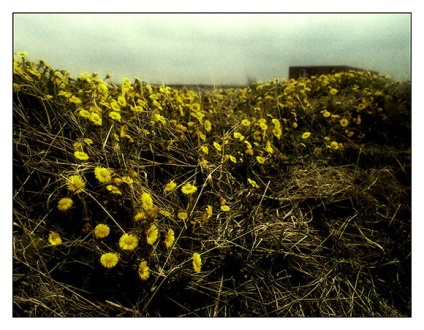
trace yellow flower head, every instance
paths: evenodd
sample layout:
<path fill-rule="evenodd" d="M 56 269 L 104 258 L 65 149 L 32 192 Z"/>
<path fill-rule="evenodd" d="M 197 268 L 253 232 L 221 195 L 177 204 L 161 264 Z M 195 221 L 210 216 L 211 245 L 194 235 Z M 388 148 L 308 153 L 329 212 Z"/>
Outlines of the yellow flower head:
<path fill-rule="evenodd" d="M 189 217 L 188 216 L 187 212 L 183 211 L 181 212 L 179 212 L 178 215 L 177 215 L 180 220 L 185 220 Z"/>
<path fill-rule="evenodd" d="M 196 103 L 194 103 L 190 105 L 190 109 L 195 112 L 198 112 L 200 109 L 200 104 Z"/>
<path fill-rule="evenodd" d="M 104 183 L 111 181 L 111 173 L 107 168 L 101 167 L 96 167 L 94 171 L 95 175 L 95 176 L 99 182 Z"/>
<path fill-rule="evenodd" d="M 107 184 L 106 189 L 109 191 L 113 194 L 120 195 L 122 195 L 122 193 L 119 189 L 119 188 L 113 185 L 108 185 Z"/>
<path fill-rule="evenodd" d="M 141 196 L 142 208 L 146 211 L 148 211 L 153 208 L 153 202 L 152 198 L 150 194 L 146 192 L 144 192 Z"/>
<path fill-rule="evenodd" d="M 211 131 L 212 127 L 212 125 L 210 121 L 209 120 L 205 120 L 203 124 L 206 131 L 209 132 Z"/>
<path fill-rule="evenodd" d="M 114 101 L 113 100 L 110 104 L 111 107 L 113 111 L 119 112 L 121 110 L 118 102 Z"/>
<path fill-rule="evenodd" d="M 174 190 L 175 190 L 175 189 L 177 185 L 174 181 L 172 181 L 167 184 L 166 185 L 164 189 L 164 192 L 170 192 Z"/>
<path fill-rule="evenodd" d="M 94 113 L 91 113 L 90 117 L 90 121 L 94 123 L 95 125 L 100 126 L 102 125 L 102 119 L 99 114 L 92 112 Z"/>
<path fill-rule="evenodd" d="M 82 192 L 85 187 L 86 184 L 82 178 L 78 175 L 73 175 L 67 179 L 67 184 L 68 190 L 78 193 Z"/>
<path fill-rule="evenodd" d="M 120 113 L 119 113 L 115 111 L 111 111 L 109 114 L 109 117 L 114 120 L 119 122 L 121 121 L 121 117 Z"/>
<path fill-rule="evenodd" d="M 77 159 L 85 161 L 86 159 L 87 161 L 89 157 L 85 152 L 81 151 L 76 151 L 75 150 L 74 155 Z"/>
<path fill-rule="evenodd" d="M 205 223 L 206 222 L 212 217 L 213 213 L 213 209 L 211 205 L 207 205 L 205 211 L 202 215 L 202 219 Z"/>
<path fill-rule="evenodd" d="M 73 203 L 73 200 L 70 198 L 65 197 L 65 198 L 60 199 L 58 203 L 58 209 L 62 211 L 65 211 L 72 207 Z"/>
<path fill-rule="evenodd" d="M 164 125 L 166 125 L 166 120 L 164 116 L 163 118 L 163 116 L 159 114 L 155 114 L 154 116 L 154 120 L 157 122 L 159 122 L 163 124 Z"/>
<path fill-rule="evenodd" d="M 78 114 L 79 117 L 85 118 L 89 119 L 91 115 L 91 113 L 87 110 L 83 109 L 79 111 Z"/>
<path fill-rule="evenodd" d="M 202 262 L 200 254 L 195 252 L 194 254 L 193 252 L 193 258 L 192 256 L 193 262 L 193 268 L 195 272 L 200 273 L 202 264 Z"/>
<path fill-rule="evenodd" d="M 169 229 L 164 241 L 165 243 L 165 245 L 168 249 L 172 247 L 173 244 L 175 239 L 175 235 L 173 230 L 171 229 Z"/>
<path fill-rule="evenodd" d="M 119 255 L 118 253 L 108 252 L 109 253 L 105 253 L 100 257 L 100 261 L 103 267 L 104 266 L 106 268 L 112 268 L 116 266 L 119 260 Z"/>
<path fill-rule="evenodd" d="M 98 238 L 104 238 L 108 236 L 110 232 L 110 228 L 107 225 L 103 224 L 99 224 L 95 227 L 94 232 L 95 236 Z"/>
<path fill-rule="evenodd" d="M 233 135 L 234 138 L 240 140 L 238 141 L 243 141 L 245 137 L 240 133 L 238 132 L 234 132 Z"/>
<path fill-rule="evenodd" d="M 119 241 L 119 245 L 121 249 L 126 250 L 134 250 L 138 245 L 138 241 L 137 237 L 131 234 L 128 234 L 126 233 L 122 235 Z"/>
<path fill-rule="evenodd" d="M 250 120 L 246 119 L 243 119 L 241 122 L 242 125 L 247 127 L 248 126 L 252 125 L 251 124 Z"/>
<path fill-rule="evenodd" d="M 340 120 L 340 124 L 343 128 L 344 127 L 348 126 L 349 123 L 347 119 L 344 118 Z"/>
<path fill-rule="evenodd" d="M 191 183 L 188 183 L 182 187 L 181 190 L 183 193 L 187 195 L 195 193 L 197 191 L 197 187 L 194 187 L 196 186 L 189 184 Z"/>
<path fill-rule="evenodd" d="M 216 142 L 213 142 L 213 145 L 217 151 L 221 151 L 222 149 L 220 144 Z"/>
<path fill-rule="evenodd" d="M 148 266 L 146 261 L 142 260 L 139 265 L 138 271 L 140 279 L 144 281 L 148 279 L 150 275 L 150 270 Z"/>
<path fill-rule="evenodd" d="M 259 188 L 258 183 L 257 185 L 256 181 L 253 180 L 249 178 L 247 179 L 249 184 L 253 186 L 255 188 Z"/>
<path fill-rule="evenodd" d="M 330 87 L 330 94 L 335 95 L 338 93 L 338 90 Z"/>
<path fill-rule="evenodd" d="M 230 207 L 227 205 L 223 205 L 220 207 L 222 211 L 226 212 L 230 211 Z"/>
<path fill-rule="evenodd" d="M 146 234 L 147 238 L 147 242 L 149 245 L 153 245 L 156 241 L 158 238 L 159 233 L 158 231 L 158 227 L 154 224 L 152 224 L 149 229 L 148 229 Z"/>
<path fill-rule="evenodd" d="M 146 218 L 146 216 L 145 212 L 141 211 L 137 213 L 134 217 L 134 221 L 138 221 L 142 220 Z"/>
<path fill-rule="evenodd" d="M 331 116 L 331 114 L 328 110 L 324 110 L 323 112 L 323 116 L 327 118 Z"/>
<path fill-rule="evenodd" d="M 265 148 L 265 151 L 271 154 L 275 152 L 274 151 L 271 145 L 270 141 L 267 141 Z"/>
<path fill-rule="evenodd" d="M 62 243 L 62 240 L 59 234 L 53 231 L 49 233 L 48 240 L 50 244 L 54 246 L 59 245 Z"/>
<path fill-rule="evenodd" d="M 123 176 L 122 178 L 122 182 L 123 182 L 129 185 L 133 184 L 134 180 L 129 176 Z"/>
<path fill-rule="evenodd" d="M 259 164 L 264 164 L 266 160 L 267 159 L 261 156 L 256 156 L 256 160 L 257 160 Z"/>
<path fill-rule="evenodd" d="M 310 132 L 306 132 L 302 134 L 302 139 L 306 139 L 310 137 L 311 133 Z"/>
<path fill-rule="evenodd" d="M 201 151 L 205 154 L 207 155 L 208 153 L 208 146 L 204 145 L 202 146 L 201 147 Z"/>

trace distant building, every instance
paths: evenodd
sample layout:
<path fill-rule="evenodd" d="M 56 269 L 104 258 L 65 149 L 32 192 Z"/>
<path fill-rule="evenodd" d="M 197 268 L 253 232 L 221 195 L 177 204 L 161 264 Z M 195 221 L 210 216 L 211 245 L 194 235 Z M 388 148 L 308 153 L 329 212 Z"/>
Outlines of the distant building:
<path fill-rule="evenodd" d="M 331 74 L 342 72 L 346 72 L 350 70 L 359 71 L 368 71 L 375 74 L 379 73 L 375 71 L 367 70 L 348 66 L 289 66 L 289 79 L 295 79 L 316 76 Z"/>

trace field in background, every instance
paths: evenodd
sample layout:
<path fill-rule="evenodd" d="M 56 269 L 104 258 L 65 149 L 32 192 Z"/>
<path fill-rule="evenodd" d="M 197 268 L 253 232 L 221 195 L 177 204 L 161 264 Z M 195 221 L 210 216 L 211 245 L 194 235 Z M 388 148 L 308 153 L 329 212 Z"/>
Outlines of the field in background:
<path fill-rule="evenodd" d="M 242 88 L 197 89 L 149 85 L 138 79 L 123 78 L 119 86 L 93 74 L 84 73 L 76 78 L 43 62 L 35 63 L 26 60 L 25 53 L 18 53 L 14 61 L 13 138 L 13 316 L 329 316 L 411 316 L 411 99 L 410 82 L 396 82 L 385 76 L 353 71 L 298 80 L 258 82 Z"/>

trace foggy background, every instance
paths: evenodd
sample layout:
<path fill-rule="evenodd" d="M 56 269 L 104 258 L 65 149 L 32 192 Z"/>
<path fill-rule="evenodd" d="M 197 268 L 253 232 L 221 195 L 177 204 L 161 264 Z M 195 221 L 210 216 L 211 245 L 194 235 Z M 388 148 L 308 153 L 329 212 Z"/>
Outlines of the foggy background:
<path fill-rule="evenodd" d="M 84 72 L 98 72 L 102 79 L 108 72 L 117 83 L 125 76 L 132 80 L 135 76 L 149 83 L 183 84 L 244 84 L 252 80 L 267 81 L 276 78 L 288 78 L 288 66 L 313 65 L 348 65 L 391 75 L 396 80 L 410 80 L 411 39 L 410 34 L 411 14 L 281 14 L 277 13 L 261 14 L 179 14 L 175 13 L 163 14 L 15 14 L 13 16 L 13 46 L 15 52 L 27 51 L 30 59 L 37 61 L 40 57 L 56 69 L 67 70 L 74 76 Z"/>

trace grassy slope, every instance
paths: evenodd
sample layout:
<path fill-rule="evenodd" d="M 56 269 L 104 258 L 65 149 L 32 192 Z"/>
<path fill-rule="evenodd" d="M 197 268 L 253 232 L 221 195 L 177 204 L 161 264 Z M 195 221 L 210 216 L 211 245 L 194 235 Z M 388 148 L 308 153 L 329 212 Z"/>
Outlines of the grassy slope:
<path fill-rule="evenodd" d="M 311 78 L 305 81 L 273 81 L 244 88 L 197 91 L 125 82 L 119 86 L 107 84 L 107 92 L 100 93 L 101 79 L 88 75 L 73 78 L 42 63 L 36 64 L 16 58 L 14 81 L 14 316 L 410 316 L 411 298 L 410 85 L 367 73 L 349 73 Z M 114 179 L 132 175 L 134 183 L 117 186 L 123 195 L 112 195 L 93 175 L 96 165 L 114 169 Z M 134 215 L 141 211 L 140 196 L 142 192 L 150 193 L 159 213 L 134 222 Z M 139 237 L 139 247 L 133 251 L 121 251 L 118 242 L 123 230 Z M 86 182 L 85 192 L 76 195 L 67 189 L 67 178 L 78 173 Z M 118 265 L 110 270 L 99 263 L 101 254 L 110 251 L 121 253 Z M 152 221 L 159 226 L 159 240 L 152 246 L 146 243 L 146 232 Z M 104 239 L 95 238 L 91 230 L 99 223 L 107 223 L 112 233 Z M 136 270 L 141 260 L 147 260 L 151 273 L 147 281 L 140 281 Z M 120 122 L 109 118 L 111 104 L 122 94 Z M 103 119 L 101 127 L 81 115 L 81 109 L 99 113 Z M 74 157 L 75 141 L 83 141 L 83 150 L 90 156 L 86 162 Z M 193 251 L 202 254 L 202 271 L 194 273 L 191 261 Z M 71 197 L 75 204 L 66 212 L 58 210 L 57 203 L 63 197 Z M 163 240 L 169 229 L 174 229 L 176 239 L 172 249 L 165 248 Z M 54 247 L 46 240 L 50 231 L 59 232 L 63 243 Z M 192 195 L 184 195 L 180 188 L 189 181 L 199 189 Z M 173 179 L 179 186 L 174 192 L 164 192 L 164 186 Z M 204 219 L 206 205 L 213 206 L 213 217 Z M 184 222 L 177 217 L 183 210 L 189 215 Z M 277 119 L 282 130 L 279 136 L 273 119 Z M 243 134 L 244 141 L 234 137 L 234 131 Z M 246 140 L 251 144 L 253 156 L 248 153 Z M 231 210 L 221 211 L 224 200 Z M 257 156 L 265 157 L 265 164 L 259 164 Z M 340 123 L 341 118 L 349 121 L 345 128 Z M 92 138 L 93 144 L 84 143 L 83 138 Z M 208 155 L 201 151 L 201 146 L 208 146 Z M 259 187 L 254 188 L 247 179 L 254 180 Z M 302 138 L 304 132 L 312 133 L 307 139 Z M 209 131 L 206 119 L 213 125 Z M 213 142 L 222 146 L 219 152 Z M 241 125 L 244 118 L 250 125 Z M 260 124 L 265 118 L 267 127 Z"/>

